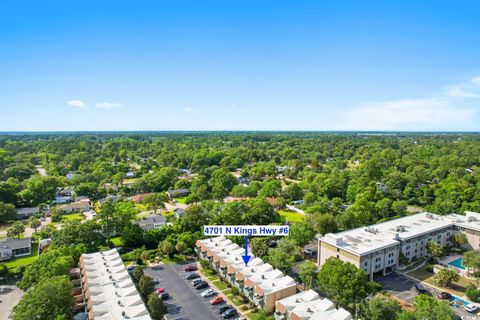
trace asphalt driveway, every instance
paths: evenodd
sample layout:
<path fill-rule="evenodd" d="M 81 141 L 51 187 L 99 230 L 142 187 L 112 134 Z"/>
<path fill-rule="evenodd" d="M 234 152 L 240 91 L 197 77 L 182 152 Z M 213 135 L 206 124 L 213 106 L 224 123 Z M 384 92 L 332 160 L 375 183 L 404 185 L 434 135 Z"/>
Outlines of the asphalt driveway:
<path fill-rule="evenodd" d="M 222 319 L 219 310 L 219 305 L 213 306 L 209 304 L 209 300 L 213 297 L 204 298 L 199 295 L 206 289 L 200 290 L 196 290 L 185 277 L 186 273 L 183 271 L 184 265 L 172 264 L 164 264 L 145 269 L 144 273 L 152 277 L 160 280 L 160 284 L 155 287 L 164 287 L 171 297 L 164 302 L 168 308 L 168 320 L 201 320 Z"/>
<path fill-rule="evenodd" d="M 415 291 L 414 285 L 418 282 L 399 273 L 395 272 L 388 275 L 375 277 L 374 280 L 382 285 L 384 289 L 402 300 L 412 305 L 413 305 L 415 297 L 419 294 Z M 457 303 L 458 307 L 452 306 L 452 308 L 459 319 L 480 319 L 480 317 L 470 313 L 463 309 L 461 303 Z M 426 289 L 430 291 L 435 299 L 437 299 L 436 297 L 439 292 L 433 288 L 427 285 L 423 285 Z"/>

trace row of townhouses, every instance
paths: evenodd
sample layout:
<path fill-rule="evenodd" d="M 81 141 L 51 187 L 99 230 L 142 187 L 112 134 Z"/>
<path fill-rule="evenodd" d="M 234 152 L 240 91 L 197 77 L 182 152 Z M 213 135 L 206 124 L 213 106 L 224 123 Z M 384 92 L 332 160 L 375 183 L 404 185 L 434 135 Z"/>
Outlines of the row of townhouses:
<path fill-rule="evenodd" d="M 316 319 L 333 320 L 348 320 L 352 317 L 345 309 L 335 309 L 332 303 L 325 299 L 321 299 L 312 291 L 303 292 L 297 295 L 297 285 L 294 280 L 258 257 L 252 256 L 247 267 L 242 258 L 245 250 L 225 237 L 221 236 L 197 241 L 195 249 L 200 258 L 207 259 L 211 262 L 213 268 L 228 281 L 242 292 L 256 305 L 268 312 L 276 311 L 275 316 L 276 320 L 297 319 L 312 320 Z"/>
<path fill-rule="evenodd" d="M 82 278 L 82 286 L 89 320 L 116 320 L 120 319 L 141 320 L 152 320 L 143 301 L 134 284 L 117 250 L 113 249 L 108 251 L 88 254 L 82 254 L 79 265 Z"/>
<path fill-rule="evenodd" d="M 434 240 L 443 247 L 450 243 L 453 235 L 459 232 L 464 232 L 467 237 L 469 249 L 480 249 L 480 213 L 466 212 L 465 215 L 453 214 L 442 216 L 426 212 L 422 212 L 393 220 L 334 234 L 330 233 L 318 238 L 318 250 L 317 265 L 322 266 L 329 257 L 336 257 L 346 262 L 350 262 L 367 273 L 372 280 L 375 274 L 384 275 L 394 271 L 398 268 L 401 256 L 409 260 L 423 257 L 427 255 L 427 243 Z"/>

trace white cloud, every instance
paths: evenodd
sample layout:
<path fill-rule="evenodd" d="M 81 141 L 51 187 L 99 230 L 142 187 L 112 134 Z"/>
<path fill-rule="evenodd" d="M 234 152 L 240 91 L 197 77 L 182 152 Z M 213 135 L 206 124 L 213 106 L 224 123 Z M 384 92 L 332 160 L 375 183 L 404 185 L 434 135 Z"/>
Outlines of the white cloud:
<path fill-rule="evenodd" d="M 429 130 L 459 128 L 471 125 L 474 118 L 478 110 L 464 101 L 467 98 L 475 99 L 480 97 L 480 77 L 471 79 L 467 82 L 450 86 L 437 95 L 411 99 L 401 99 L 386 101 L 363 103 L 345 112 L 340 113 L 339 129 L 362 130 Z"/>
<path fill-rule="evenodd" d="M 199 110 L 191 107 L 185 107 L 183 110 L 184 112 L 189 113 L 199 113 Z"/>
<path fill-rule="evenodd" d="M 81 109 L 87 108 L 87 106 L 83 101 L 79 100 L 69 100 L 65 103 L 67 103 L 67 105 L 78 108 L 83 108 Z"/>
<path fill-rule="evenodd" d="M 480 77 L 475 77 L 466 82 L 457 84 L 450 86 L 445 90 L 447 95 L 454 98 L 480 98 Z"/>
<path fill-rule="evenodd" d="M 116 102 L 100 102 L 95 104 L 95 107 L 101 109 L 114 109 L 123 107 L 124 106 L 120 103 Z"/>

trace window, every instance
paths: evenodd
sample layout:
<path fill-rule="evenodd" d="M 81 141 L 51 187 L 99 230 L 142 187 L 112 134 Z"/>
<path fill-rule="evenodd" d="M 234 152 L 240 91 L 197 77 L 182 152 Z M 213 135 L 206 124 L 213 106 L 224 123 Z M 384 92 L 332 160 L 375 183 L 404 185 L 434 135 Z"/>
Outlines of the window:
<path fill-rule="evenodd" d="M 366 267 L 368 264 L 368 262 L 366 260 L 364 264 Z"/>
<path fill-rule="evenodd" d="M 337 248 L 337 252 L 340 252 L 340 250 L 341 249 Z"/>

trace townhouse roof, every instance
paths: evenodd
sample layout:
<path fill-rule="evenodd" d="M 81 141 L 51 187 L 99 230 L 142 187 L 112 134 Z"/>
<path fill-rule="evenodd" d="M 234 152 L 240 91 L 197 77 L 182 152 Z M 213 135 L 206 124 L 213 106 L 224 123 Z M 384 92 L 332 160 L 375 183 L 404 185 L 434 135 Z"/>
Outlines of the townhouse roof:
<path fill-rule="evenodd" d="M 89 292 L 89 302 L 92 306 L 89 313 L 93 314 L 96 319 L 109 320 L 122 319 L 124 318 L 142 320 L 152 320 L 132 280 L 129 275 L 117 250 L 112 248 L 112 250 L 82 255 L 82 266 L 85 270 L 86 282 Z"/>

